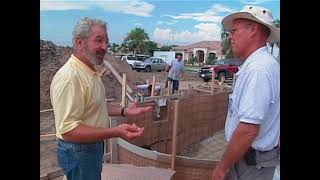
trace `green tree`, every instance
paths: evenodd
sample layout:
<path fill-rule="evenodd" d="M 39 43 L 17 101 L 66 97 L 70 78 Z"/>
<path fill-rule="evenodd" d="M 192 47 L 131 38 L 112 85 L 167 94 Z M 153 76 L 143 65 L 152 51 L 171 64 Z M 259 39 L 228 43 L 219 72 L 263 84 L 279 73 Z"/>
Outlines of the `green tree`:
<path fill-rule="evenodd" d="M 129 48 L 127 43 L 122 43 L 119 48 L 119 49 L 122 53 L 126 53 L 125 54 L 129 52 Z"/>
<path fill-rule="evenodd" d="M 221 41 L 222 50 L 222 54 L 225 55 L 226 58 L 233 58 L 234 56 L 232 51 L 231 42 L 229 38 L 228 39 L 228 35 L 229 35 L 227 31 L 223 28 L 221 34 L 222 43 Z"/>
<path fill-rule="evenodd" d="M 206 63 L 209 64 L 214 64 L 217 58 L 215 54 L 214 53 L 210 53 L 208 56 Z"/>
<path fill-rule="evenodd" d="M 146 43 L 145 54 L 147 54 L 151 56 L 153 55 L 153 53 L 157 48 L 157 43 L 153 41 L 147 41 Z"/>
<path fill-rule="evenodd" d="M 132 30 L 127 34 L 127 35 L 124 40 L 124 44 L 125 42 L 128 46 L 129 50 L 133 52 L 134 54 L 137 53 L 145 53 L 146 43 L 149 39 L 149 37 L 145 30 L 141 28 L 136 28 Z"/>
<path fill-rule="evenodd" d="M 196 63 L 198 62 L 198 58 L 196 56 L 192 56 L 194 57 L 189 58 L 187 63 L 192 65 L 192 66 Z"/>
<path fill-rule="evenodd" d="M 115 43 L 111 43 L 110 45 L 109 43 L 109 49 L 113 54 L 119 51 L 120 47 L 119 45 Z"/>
<path fill-rule="evenodd" d="M 170 51 L 172 49 L 172 45 L 168 45 L 167 47 L 166 45 L 162 47 L 161 46 L 160 51 Z"/>

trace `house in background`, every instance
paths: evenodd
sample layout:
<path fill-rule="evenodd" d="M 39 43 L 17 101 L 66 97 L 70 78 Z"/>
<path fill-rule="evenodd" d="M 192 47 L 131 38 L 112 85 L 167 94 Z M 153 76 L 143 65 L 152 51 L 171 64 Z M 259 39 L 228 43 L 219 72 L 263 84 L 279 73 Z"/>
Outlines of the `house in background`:
<path fill-rule="evenodd" d="M 210 54 L 214 54 L 217 59 L 219 59 L 223 58 L 223 55 L 221 51 L 222 49 L 221 45 L 221 41 L 202 41 L 189 45 L 183 46 L 179 46 L 173 47 L 173 49 L 175 52 L 176 53 L 181 53 L 183 56 L 183 60 L 186 61 L 192 58 L 193 57 L 197 57 L 199 63 L 204 64 L 205 64 L 209 55 Z"/>

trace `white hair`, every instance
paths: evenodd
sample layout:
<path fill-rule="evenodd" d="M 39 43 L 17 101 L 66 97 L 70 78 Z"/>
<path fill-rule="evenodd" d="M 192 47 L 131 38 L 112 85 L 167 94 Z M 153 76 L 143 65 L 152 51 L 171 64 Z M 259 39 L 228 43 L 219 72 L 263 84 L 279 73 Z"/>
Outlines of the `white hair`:
<path fill-rule="evenodd" d="M 84 39 L 88 38 L 90 31 L 92 26 L 96 25 L 100 25 L 104 27 L 107 31 L 107 23 L 105 21 L 98 19 L 93 19 L 86 17 L 84 18 L 79 20 L 75 26 L 73 31 L 72 33 L 73 37 L 72 41 L 73 45 L 74 48 L 75 46 L 75 41 L 77 37 Z"/>

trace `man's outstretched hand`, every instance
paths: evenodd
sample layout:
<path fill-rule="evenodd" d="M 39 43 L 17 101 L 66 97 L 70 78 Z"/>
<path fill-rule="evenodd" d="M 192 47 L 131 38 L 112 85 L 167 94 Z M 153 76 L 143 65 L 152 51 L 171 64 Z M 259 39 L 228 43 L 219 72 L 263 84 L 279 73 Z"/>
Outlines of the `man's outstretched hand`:
<path fill-rule="evenodd" d="M 135 138 L 141 136 L 144 130 L 144 127 L 141 128 L 139 127 L 134 123 L 132 125 L 128 124 L 121 124 L 116 127 L 118 131 L 119 134 L 118 134 L 120 138 L 127 140 L 130 140 Z"/>
<path fill-rule="evenodd" d="M 134 102 L 131 104 L 126 108 L 125 109 L 125 115 L 127 116 L 131 116 L 138 115 L 152 109 L 152 107 L 151 106 L 143 107 L 137 107 L 137 102 Z"/>

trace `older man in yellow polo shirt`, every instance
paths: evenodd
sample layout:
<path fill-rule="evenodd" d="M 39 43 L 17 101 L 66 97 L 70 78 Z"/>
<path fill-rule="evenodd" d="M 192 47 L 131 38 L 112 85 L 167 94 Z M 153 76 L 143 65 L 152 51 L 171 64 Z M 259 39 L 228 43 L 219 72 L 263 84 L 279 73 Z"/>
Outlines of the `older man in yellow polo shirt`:
<path fill-rule="evenodd" d="M 56 135 L 58 139 L 57 150 L 57 154 L 58 162 L 65 174 L 68 180 L 100 180 L 101 176 L 103 156 L 103 140 L 108 138 L 119 137 L 126 139 L 130 139 L 141 136 L 144 129 L 135 125 L 123 124 L 113 128 L 108 127 L 108 116 L 131 116 L 140 114 L 151 109 L 151 107 L 137 107 L 135 102 L 126 108 L 121 108 L 109 105 L 105 102 L 105 89 L 98 72 L 95 67 L 103 63 L 103 59 L 108 47 L 108 37 L 106 23 L 98 19 L 82 18 L 76 25 L 73 31 L 73 53 L 67 62 L 58 71 L 55 75 L 51 83 L 50 94 L 55 117 Z"/>

